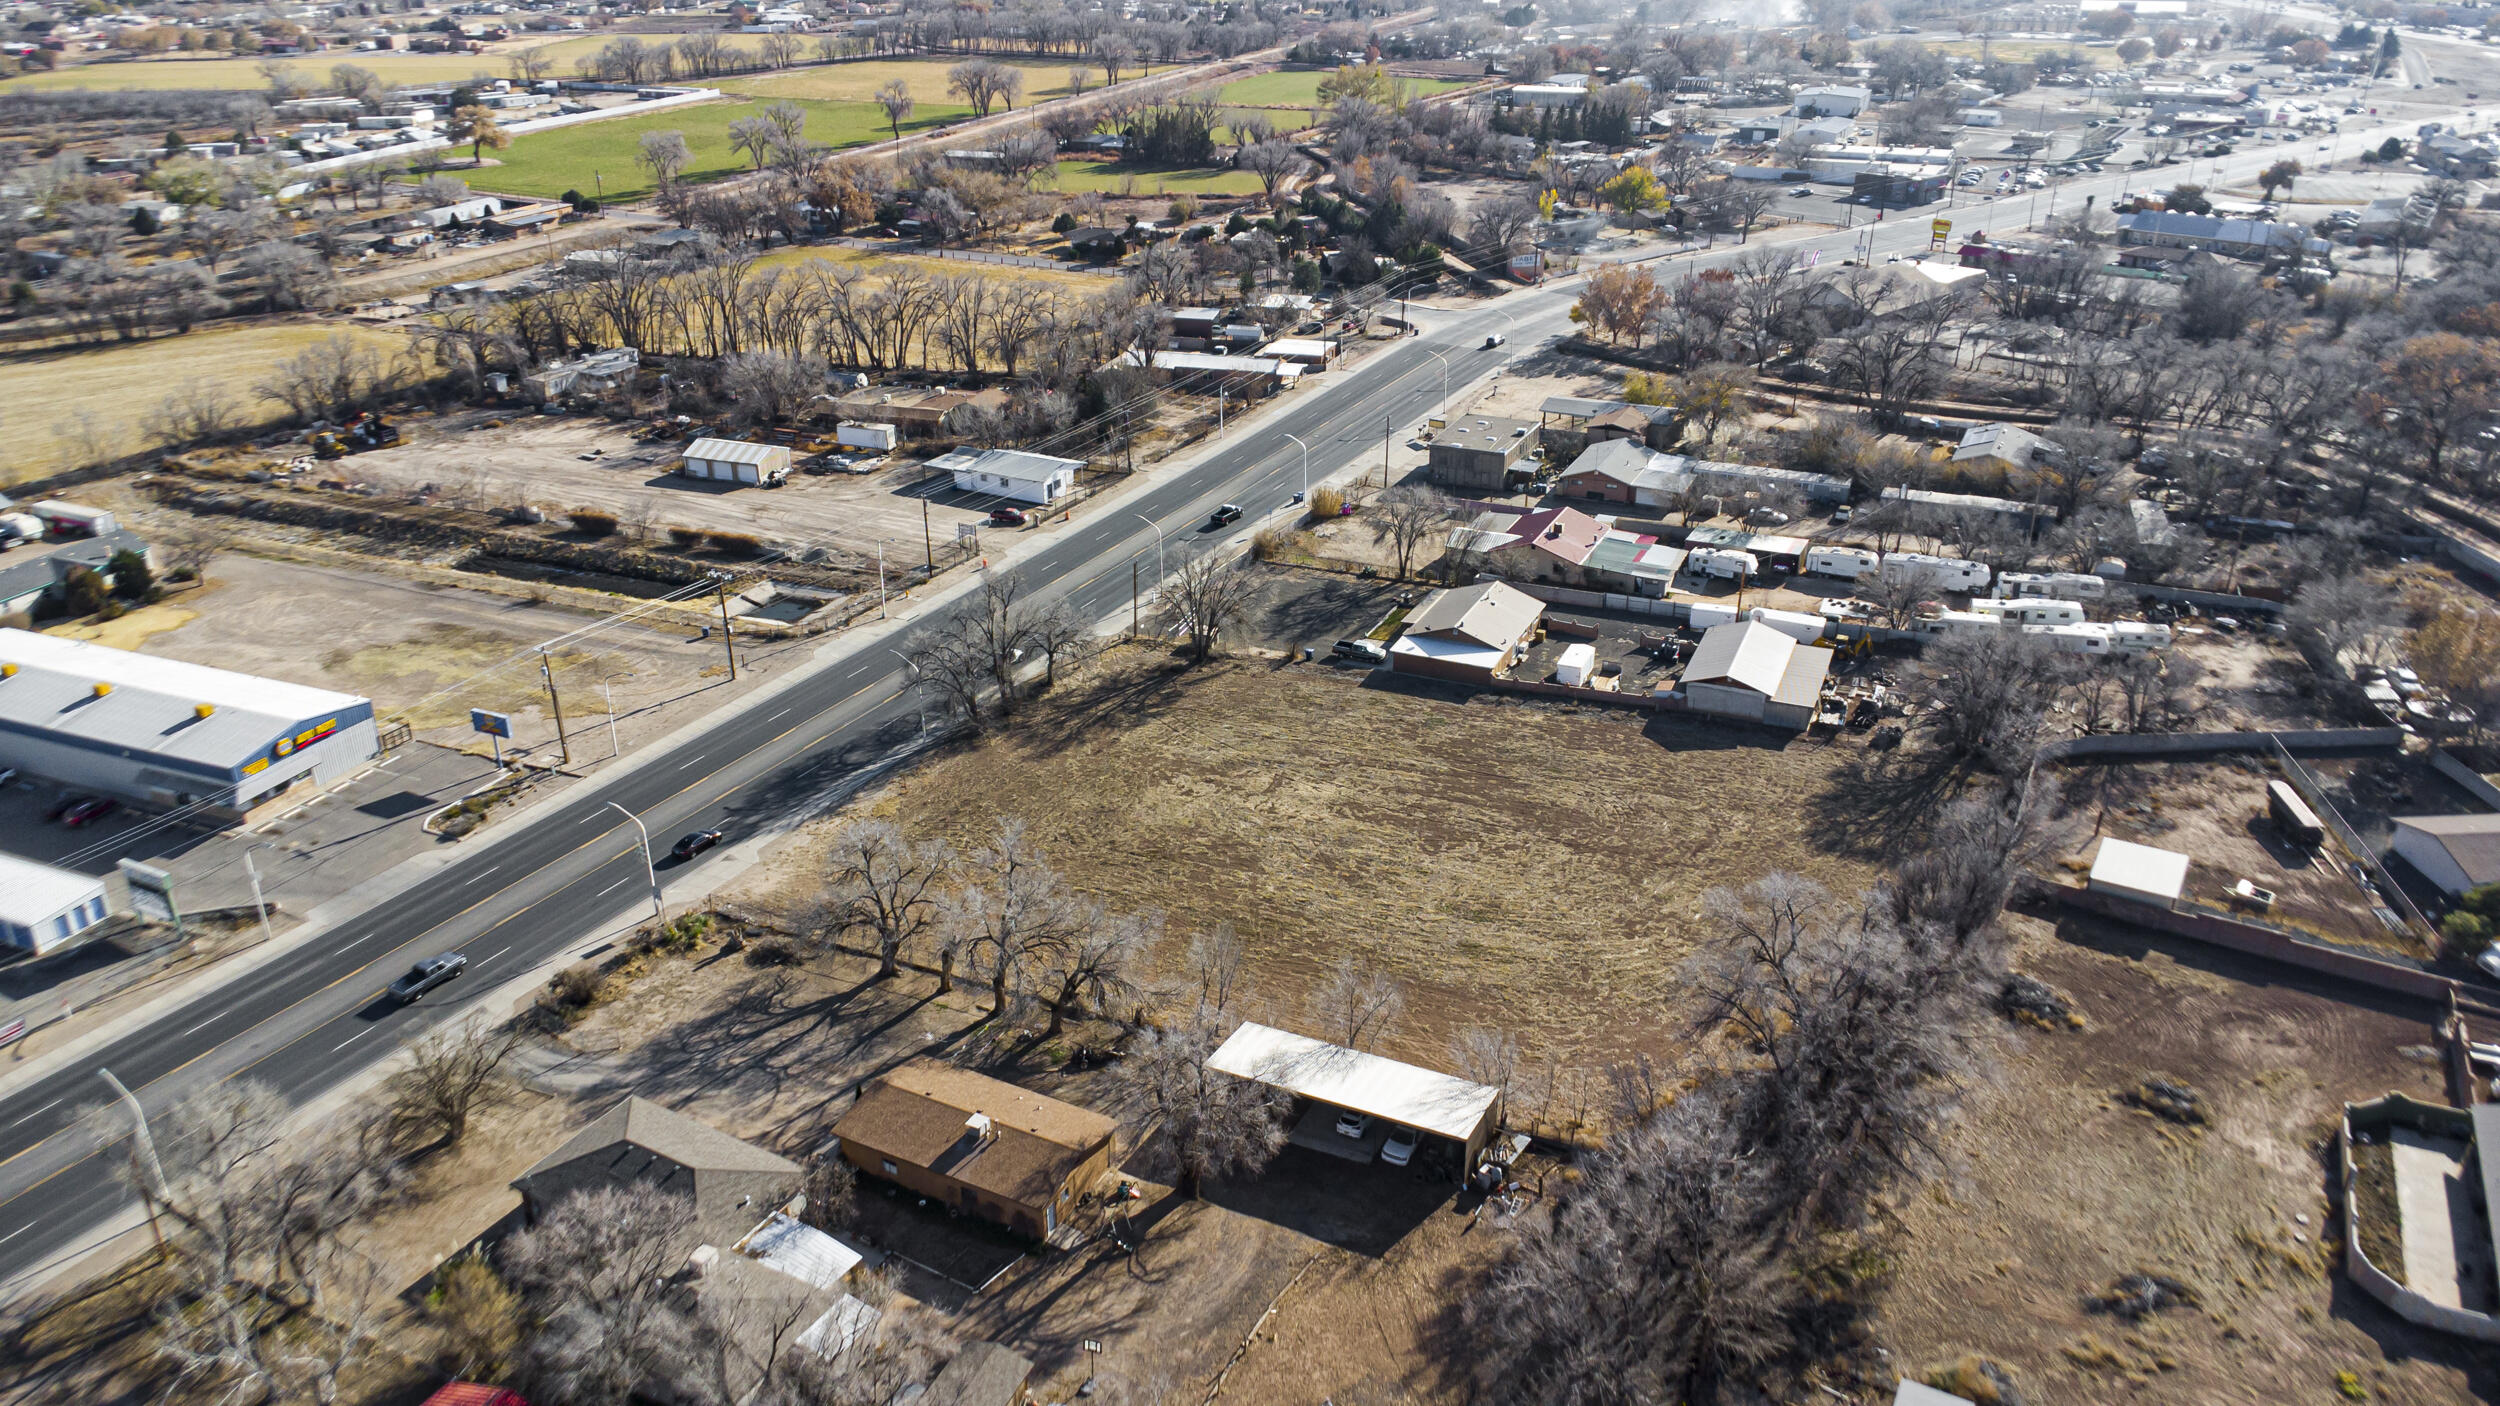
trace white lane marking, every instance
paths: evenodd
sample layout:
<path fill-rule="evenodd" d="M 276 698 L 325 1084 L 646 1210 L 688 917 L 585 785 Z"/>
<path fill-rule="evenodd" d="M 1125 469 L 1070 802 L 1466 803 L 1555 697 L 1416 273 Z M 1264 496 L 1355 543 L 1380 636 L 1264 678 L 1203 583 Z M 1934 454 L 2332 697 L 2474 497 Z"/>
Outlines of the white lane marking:
<path fill-rule="evenodd" d="M 35 1110 L 12 1121 L 8 1126 L 12 1128 L 42 1114 L 64 1101 L 61 1097 L 52 1101 Z"/>
<path fill-rule="evenodd" d="M 793 708 L 785 708 L 769 716 L 767 721 L 773 721 L 787 715 L 795 709 Z"/>
<path fill-rule="evenodd" d="M 481 967 L 510 949 L 508 946 L 503 949 L 499 949 L 496 953 L 491 954 L 472 965 L 475 967 Z"/>
<path fill-rule="evenodd" d="M 220 1012 L 182 1032 L 186 1036 L 206 1027 L 222 1017 L 227 1012 Z"/>
<path fill-rule="evenodd" d="M 498 872 L 499 866 L 493 866 L 483 871 L 462 883 L 462 887 L 470 886 L 487 878 Z"/>
<path fill-rule="evenodd" d="M 696 757 L 687 760 L 679 765 L 676 769 L 681 770 L 699 764 L 703 759 Z"/>
<path fill-rule="evenodd" d="M 334 1047 L 334 1053 L 340 1050 L 360 1039 L 366 1034 L 372 1033 L 373 1029 L 379 1027 L 369 1027 L 365 1030 L 361 1031 Z"/>
<path fill-rule="evenodd" d="M 600 890 L 598 896 L 602 896 L 632 881 L 630 875 Z"/>
<path fill-rule="evenodd" d="M 5 1243 L 33 1228 L 35 1223 L 30 1223 L 10 1233 L 6 1236 L 0 1236 L 0 1243 Z"/>

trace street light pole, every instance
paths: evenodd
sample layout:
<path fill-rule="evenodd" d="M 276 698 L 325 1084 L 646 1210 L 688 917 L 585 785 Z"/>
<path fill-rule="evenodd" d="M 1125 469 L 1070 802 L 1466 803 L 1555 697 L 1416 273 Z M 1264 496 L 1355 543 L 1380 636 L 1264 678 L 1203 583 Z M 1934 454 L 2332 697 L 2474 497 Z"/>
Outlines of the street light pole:
<path fill-rule="evenodd" d="M 1164 579 L 1165 569 L 1163 552 L 1164 538 L 1161 528 L 1142 513 L 1133 513 L 1156 534 L 1158 553 L 1158 582 Z"/>
<path fill-rule="evenodd" d="M 607 808 L 616 809 L 634 825 L 641 839 L 642 850 L 646 863 L 646 874 L 654 907 L 654 918 L 660 917 L 663 910 L 662 895 L 656 877 L 656 868 L 653 858 L 647 828 L 641 820 L 630 811 L 614 801 L 605 802 Z"/>
<path fill-rule="evenodd" d="M 152 1186 L 142 1191 L 156 1247 L 161 1251 L 165 1243 L 156 1208 L 166 1189 L 166 1180 L 149 1128 L 144 1109 L 130 1092 L 109 1070 L 100 1067 L 98 1072 L 120 1101 L 126 1104 L 134 1122 L 134 1137 L 146 1162 Z"/>
<path fill-rule="evenodd" d="M 561 764 L 570 765 L 569 743 L 557 688 L 552 676 L 552 668 L 545 650 L 540 648 L 542 677 L 548 693 L 555 725 L 559 735 Z"/>
<path fill-rule="evenodd" d="M 1304 501 L 1307 503 L 1310 490 L 1309 477 L 1308 446 L 1300 437 L 1289 433 L 1284 433 L 1283 437 L 1293 441 L 1300 448 L 1302 457 L 1302 489 Z"/>
<path fill-rule="evenodd" d="M 926 736 L 926 716 L 925 701 L 916 684 L 923 674 L 916 662 L 897 651 L 889 649 L 891 653 L 911 671 L 915 680 L 913 695 L 919 715 L 919 735 Z"/>
<path fill-rule="evenodd" d="M 882 619 L 890 619 L 890 608 L 887 594 L 883 550 L 884 539 L 880 538 L 877 543 L 878 580 L 880 591 L 880 610 Z"/>
<path fill-rule="evenodd" d="M 621 750 L 618 743 L 612 692 L 612 679 L 604 678 L 601 680 L 606 710 L 607 727 L 611 737 L 611 758 L 620 755 Z"/>
<path fill-rule="evenodd" d="M 1441 418 L 1446 422 L 1449 412 L 1450 389 L 1449 384 L 1450 364 L 1446 354 L 1438 351 L 1428 351 L 1428 354 L 1441 362 L 1444 395 L 1441 410 Z"/>

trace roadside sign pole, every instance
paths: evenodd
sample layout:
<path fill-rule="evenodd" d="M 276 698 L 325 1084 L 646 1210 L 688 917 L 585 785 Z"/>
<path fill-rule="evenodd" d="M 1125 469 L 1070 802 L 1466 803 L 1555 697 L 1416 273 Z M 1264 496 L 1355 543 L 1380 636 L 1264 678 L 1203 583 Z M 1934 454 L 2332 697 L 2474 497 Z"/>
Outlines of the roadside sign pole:
<path fill-rule="evenodd" d="M 729 617 L 726 610 L 725 577 L 716 574 L 714 578 L 717 602 L 721 618 L 724 647 L 730 680 L 735 681 L 737 674 L 737 665 Z"/>
<path fill-rule="evenodd" d="M 272 940 L 274 936 L 260 878 L 253 857 L 253 851 L 265 847 L 274 847 L 266 844 L 256 844 L 246 848 L 244 860 L 253 893 L 254 903 L 264 934 L 264 940 Z"/>
<path fill-rule="evenodd" d="M 934 581 L 934 554 L 928 497 L 924 492 L 922 499 L 924 518 L 924 549 L 928 579 Z"/>
<path fill-rule="evenodd" d="M 164 1249 L 165 1241 L 158 1218 L 158 1203 L 167 1183 L 157 1155 L 144 1110 L 135 1098 L 109 1070 L 99 1067 L 98 1074 L 112 1089 L 119 1100 L 126 1104 L 134 1121 L 133 1135 L 146 1161 L 150 1184 L 142 1192 L 156 1246 L 160 1252 Z"/>
<path fill-rule="evenodd" d="M 570 765 L 569 742 L 557 687 L 553 679 L 550 661 L 543 647 L 540 651 L 541 656 L 542 676 L 546 686 L 559 739 L 561 763 Z"/>

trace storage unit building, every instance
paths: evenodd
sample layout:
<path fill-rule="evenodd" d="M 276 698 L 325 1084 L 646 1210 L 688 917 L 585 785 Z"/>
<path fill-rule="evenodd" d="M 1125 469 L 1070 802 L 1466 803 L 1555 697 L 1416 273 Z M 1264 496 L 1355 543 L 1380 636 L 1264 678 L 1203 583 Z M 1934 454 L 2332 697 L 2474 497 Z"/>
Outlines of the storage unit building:
<path fill-rule="evenodd" d="M 700 438 L 689 444 L 681 470 L 685 477 L 752 485 L 787 477 L 792 456 L 787 446 L 714 438 Z"/>
<path fill-rule="evenodd" d="M 929 462 L 930 468 L 951 473 L 957 490 L 1032 504 L 1048 504 L 1072 489 L 1084 462 L 1016 450 L 1001 449 L 975 450 L 960 448 Z"/>
<path fill-rule="evenodd" d="M 1325 1108 L 1359 1113 L 1421 1133 L 1415 1165 L 1442 1164 L 1462 1180 L 1473 1168 L 1500 1125 L 1501 1091 L 1494 1087 L 1254 1022 L 1243 1022 L 1205 1062 L 1208 1070 L 1265 1085 Z"/>
<path fill-rule="evenodd" d="M 2131 900 L 2168 907 L 2182 895 L 2190 860 L 2186 854 L 2107 837 L 2103 837 L 2086 885 L 2091 890 Z"/>
<path fill-rule="evenodd" d="M 0 764 L 86 789 L 156 806 L 200 805 L 206 813 L 238 818 L 298 788 L 320 789 L 355 774 L 380 753 L 373 706 L 362 697 L 21 630 L 0 630 Z"/>
<path fill-rule="evenodd" d="M 2394 817 L 2393 851 L 2444 892 L 2454 897 L 2482 884 L 2500 882 L 2500 814 Z"/>
<path fill-rule="evenodd" d="M 1680 681 L 1689 711 L 1801 730 L 1809 726 L 1833 657 L 1828 650 L 1803 644 L 1769 623 L 1748 619 L 1706 629 Z"/>
<path fill-rule="evenodd" d="M 102 921 L 109 914 L 103 879 L 0 853 L 0 945 L 38 955 L 48 952 Z"/>

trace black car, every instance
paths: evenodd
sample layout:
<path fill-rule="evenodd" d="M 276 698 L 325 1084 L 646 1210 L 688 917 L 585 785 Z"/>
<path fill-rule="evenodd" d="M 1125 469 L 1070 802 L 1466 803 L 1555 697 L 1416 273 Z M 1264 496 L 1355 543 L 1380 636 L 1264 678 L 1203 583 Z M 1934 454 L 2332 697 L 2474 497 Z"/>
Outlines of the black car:
<path fill-rule="evenodd" d="M 465 955 L 459 952 L 450 952 L 420 961 L 387 988 L 387 994 L 393 999 L 403 1003 L 411 1003 L 464 972 L 467 964 Z"/>
<path fill-rule="evenodd" d="M 1243 509 L 1235 504 L 1228 503 L 1221 506 L 1210 515 L 1209 527 L 1219 527 L 1228 525 L 1239 520 L 1243 515 Z"/>
<path fill-rule="evenodd" d="M 677 840 L 672 848 L 672 855 L 679 860 L 689 859 L 719 844 L 724 837 L 723 832 L 716 830 L 689 832 Z"/>
<path fill-rule="evenodd" d="M 1008 507 L 993 509 L 989 515 L 989 523 L 994 526 L 1024 526 L 1029 520 L 1028 515 L 1021 510 Z"/>

